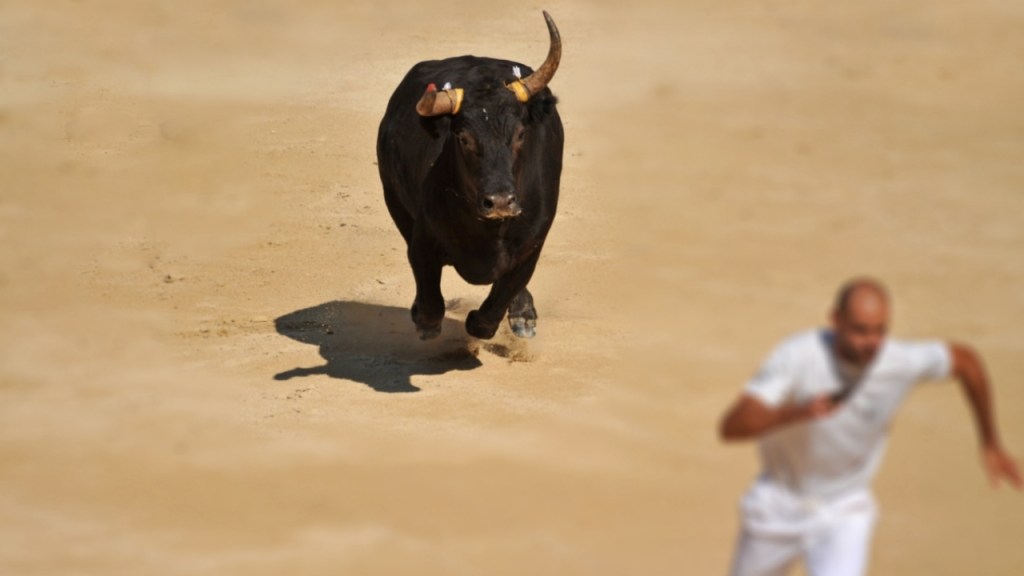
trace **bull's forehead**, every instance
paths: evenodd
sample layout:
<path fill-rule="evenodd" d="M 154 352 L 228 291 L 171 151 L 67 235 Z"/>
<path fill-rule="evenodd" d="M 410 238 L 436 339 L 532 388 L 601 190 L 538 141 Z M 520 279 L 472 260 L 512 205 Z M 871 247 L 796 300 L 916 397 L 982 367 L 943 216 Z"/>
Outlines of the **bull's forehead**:
<path fill-rule="evenodd" d="M 511 91 L 508 98 L 489 98 L 473 99 L 467 97 L 459 114 L 458 127 L 476 132 L 505 133 L 512 131 L 521 124 L 525 115 L 525 107 L 517 101 Z"/>

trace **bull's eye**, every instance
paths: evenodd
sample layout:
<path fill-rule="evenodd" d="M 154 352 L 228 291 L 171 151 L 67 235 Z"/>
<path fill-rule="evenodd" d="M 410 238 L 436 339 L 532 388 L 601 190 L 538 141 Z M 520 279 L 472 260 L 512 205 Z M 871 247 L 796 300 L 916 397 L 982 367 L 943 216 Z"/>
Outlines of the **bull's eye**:
<path fill-rule="evenodd" d="M 514 133 L 511 144 L 513 154 L 518 155 L 523 145 L 525 138 L 526 131 L 523 126 L 519 126 Z"/>
<path fill-rule="evenodd" d="M 476 152 L 476 145 L 475 140 L 469 133 L 464 131 L 459 131 L 456 135 L 460 145 L 465 151 L 470 152 Z"/>

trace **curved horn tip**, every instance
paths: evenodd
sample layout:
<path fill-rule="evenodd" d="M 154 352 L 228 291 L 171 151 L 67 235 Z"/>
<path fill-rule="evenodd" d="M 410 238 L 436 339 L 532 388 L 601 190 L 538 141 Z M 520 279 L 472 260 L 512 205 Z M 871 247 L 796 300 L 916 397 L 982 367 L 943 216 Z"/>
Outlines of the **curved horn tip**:
<path fill-rule="evenodd" d="M 549 13 L 545 10 L 542 11 L 544 17 L 551 36 L 560 40 L 560 35 L 557 27 L 553 19 Z"/>
<path fill-rule="evenodd" d="M 546 87 L 555 74 L 559 66 L 562 52 L 562 45 L 559 32 L 550 15 L 547 11 L 543 11 L 549 32 L 550 42 L 548 54 L 542 65 L 520 81 L 528 97 L 538 93 Z M 518 97 L 520 91 L 514 90 Z M 519 101 L 524 101 L 521 96 Z"/>

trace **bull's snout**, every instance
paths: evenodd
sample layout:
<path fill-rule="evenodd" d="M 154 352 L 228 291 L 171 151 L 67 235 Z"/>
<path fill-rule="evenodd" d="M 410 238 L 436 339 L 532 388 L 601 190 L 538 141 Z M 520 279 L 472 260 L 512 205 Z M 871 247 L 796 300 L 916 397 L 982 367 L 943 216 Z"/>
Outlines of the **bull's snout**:
<path fill-rule="evenodd" d="M 490 219 L 501 219 L 514 217 L 520 215 L 522 210 L 519 204 L 517 195 L 513 192 L 504 193 L 490 194 L 482 196 L 479 203 L 479 210 L 482 217 Z"/>

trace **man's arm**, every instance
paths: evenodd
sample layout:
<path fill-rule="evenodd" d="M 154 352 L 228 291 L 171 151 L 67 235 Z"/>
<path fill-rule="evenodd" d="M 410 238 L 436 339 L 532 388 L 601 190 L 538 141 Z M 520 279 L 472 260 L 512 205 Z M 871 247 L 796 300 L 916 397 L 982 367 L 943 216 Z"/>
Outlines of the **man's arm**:
<path fill-rule="evenodd" d="M 992 396 L 986 372 L 979 356 L 970 348 L 962 344 L 950 343 L 949 347 L 952 360 L 952 373 L 959 383 L 966 396 L 974 418 L 982 448 L 983 463 L 991 483 L 996 487 L 1001 480 L 1008 483 L 1020 490 L 1024 484 L 1015 462 L 1005 451 L 999 439 L 992 403 Z"/>
<path fill-rule="evenodd" d="M 811 419 L 823 417 L 831 413 L 837 405 L 829 396 L 821 396 L 804 405 L 796 405 L 788 404 L 777 407 L 768 406 L 750 394 L 743 394 L 726 413 L 721 422 L 719 432 L 722 439 L 726 441 L 736 441 L 757 438 L 779 427 Z"/>

